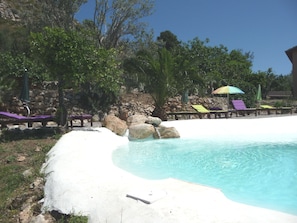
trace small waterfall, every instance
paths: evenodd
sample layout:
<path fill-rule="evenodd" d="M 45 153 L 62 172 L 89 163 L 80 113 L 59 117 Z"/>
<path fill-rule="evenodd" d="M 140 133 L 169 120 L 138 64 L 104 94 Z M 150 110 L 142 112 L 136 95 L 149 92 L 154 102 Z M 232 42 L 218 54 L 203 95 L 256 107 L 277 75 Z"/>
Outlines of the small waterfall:
<path fill-rule="evenodd" d="M 156 132 L 159 140 L 160 139 L 162 138 L 158 128 L 154 126 Z"/>

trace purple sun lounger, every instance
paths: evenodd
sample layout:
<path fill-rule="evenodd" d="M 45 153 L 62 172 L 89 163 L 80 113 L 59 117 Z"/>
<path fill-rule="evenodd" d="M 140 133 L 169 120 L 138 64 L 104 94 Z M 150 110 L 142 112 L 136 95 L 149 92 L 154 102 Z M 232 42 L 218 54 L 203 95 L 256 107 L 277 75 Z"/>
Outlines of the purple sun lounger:
<path fill-rule="evenodd" d="M 255 108 L 247 108 L 243 100 L 232 100 L 232 103 L 235 110 L 236 116 L 240 115 L 244 115 L 243 116 L 247 114 L 248 115 L 252 113 L 254 113 L 256 117 L 257 115 L 257 109 Z"/>
<path fill-rule="evenodd" d="M 73 126 L 73 120 L 80 120 L 81 124 L 81 126 L 82 128 L 84 124 L 84 120 L 86 120 L 90 121 L 91 126 L 93 126 L 92 117 L 92 115 L 88 114 L 82 114 L 78 115 L 69 115 L 68 119 L 70 122 L 71 129 Z"/>
<path fill-rule="evenodd" d="M 0 120 L 1 128 L 5 128 L 7 125 L 8 124 L 15 124 L 28 123 L 28 127 L 32 127 L 32 123 L 35 122 L 41 122 L 43 127 L 45 127 L 49 121 L 55 121 L 54 116 L 48 115 L 30 116 L 28 117 L 15 114 L 8 112 L 6 112 L 0 111 Z"/>

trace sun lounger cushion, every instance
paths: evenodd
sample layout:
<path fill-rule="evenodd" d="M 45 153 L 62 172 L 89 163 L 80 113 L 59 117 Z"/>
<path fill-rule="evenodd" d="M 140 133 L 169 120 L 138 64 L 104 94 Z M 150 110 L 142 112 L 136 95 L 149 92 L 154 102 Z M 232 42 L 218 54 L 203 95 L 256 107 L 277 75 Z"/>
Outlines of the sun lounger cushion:
<path fill-rule="evenodd" d="M 250 115 L 249 114 L 254 112 L 255 115 L 257 115 L 257 109 L 255 108 L 247 108 L 243 100 L 232 100 L 232 103 L 235 110 L 237 117 L 240 114 L 244 115 L 246 114 Z"/>
<path fill-rule="evenodd" d="M 275 109 L 275 107 L 268 105 L 260 105 L 261 108 L 266 109 Z"/>
<path fill-rule="evenodd" d="M 200 113 L 209 113 L 210 111 L 203 106 L 201 105 L 192 105 L 192 107 L 198 111 Z"/>
<path fill-rule="evenodd" d="M 48 121 L 54 121 L 54 116 L 48 115 L 28 116 L 30 117 L 23 116 L 8 112 L 5 112 L 1 111 L 0 114 L 0 123 L 2 128 L 8 124 L 14 124 L 19 123 L 17 124 L 24 123 L 28 123 L 28 126 L 32 126 L 32 123 L 35 122 L 41 122 L 44 127 L 46 125 Z"/>
<path fill-rule="evenodd" d="M 34 116 L 30 116 L 28 117 L 15 114 L 7 112 L 0 112 L 0 117 L 5 118 L 18 120 L 31 121 L 47 119 L 53 119 L 54 117 L 50 115 L 44 115 Z"/>
<path fill-rule="evenodd" d="M 73 120 L 80 120 L 81 123 L 81 127 L 83 127 L 84 123 L 83 124 L 84 120 L 89 120 L 91 125 L 92 126 L 93 126 L 92 117 L 92 115 L 88 114 L 80 114 L 78 115 L 69 115 L 68 120 L 69 118 L 70 123 L 70 126 L 73 127 Z"/>

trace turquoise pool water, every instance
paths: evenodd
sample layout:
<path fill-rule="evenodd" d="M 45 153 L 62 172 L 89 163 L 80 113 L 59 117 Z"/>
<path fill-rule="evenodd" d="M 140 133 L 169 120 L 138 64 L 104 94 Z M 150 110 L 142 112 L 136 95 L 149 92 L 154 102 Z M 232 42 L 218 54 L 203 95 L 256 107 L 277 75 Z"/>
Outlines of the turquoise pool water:
<path fill-rule="evenodd" d="M 113 154 L 113 161 L 115 165 L 138 176 L 149 179 L 159 179 L 174 178 L 218 188 L 230 199 L 239 202 L 247 204 L 281 211 L 297 215 L 297 141 L 277 142 L 270 143 L 264 142 L 250 142 L 244 141 L 235 143 L 230 141 L 215 142 L 208 139 L 198 139 L 166 139 L 136 142 L 131 142 L 118 148 Z"/>

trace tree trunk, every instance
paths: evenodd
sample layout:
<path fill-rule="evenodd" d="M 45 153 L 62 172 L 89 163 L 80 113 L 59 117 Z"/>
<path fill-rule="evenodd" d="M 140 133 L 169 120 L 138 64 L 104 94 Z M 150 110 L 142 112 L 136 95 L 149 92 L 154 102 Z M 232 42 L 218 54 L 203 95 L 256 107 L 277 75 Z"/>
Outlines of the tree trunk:
<path fill-rule="evenodd" d="M 165 111 L 162 107 L 156 106 L 152 114 L 153 117 L 158 117 L 163 121 L 167 121 L 167 115 Z"/>
<path fill-rule="evenodd" d="M 57 121 L 59 125 L 67 128 L 68 126 L 68 121 L 67 123 L 68 116 L 66 107 L 64 103 L 64 94 L 63 87 L 64 85 L 62 80 L 59 80 L 58 89 L 58 94 L 59 106 L 57 114 Z"/>
<path fill-rule="evenodd" d="M 188 103 L 189 99 L 188 98 L 189 90 L 188 89 L 186 90 L 182 93 L 181 102 L 182 100 L 182 105 L 184 105 Z"/>

